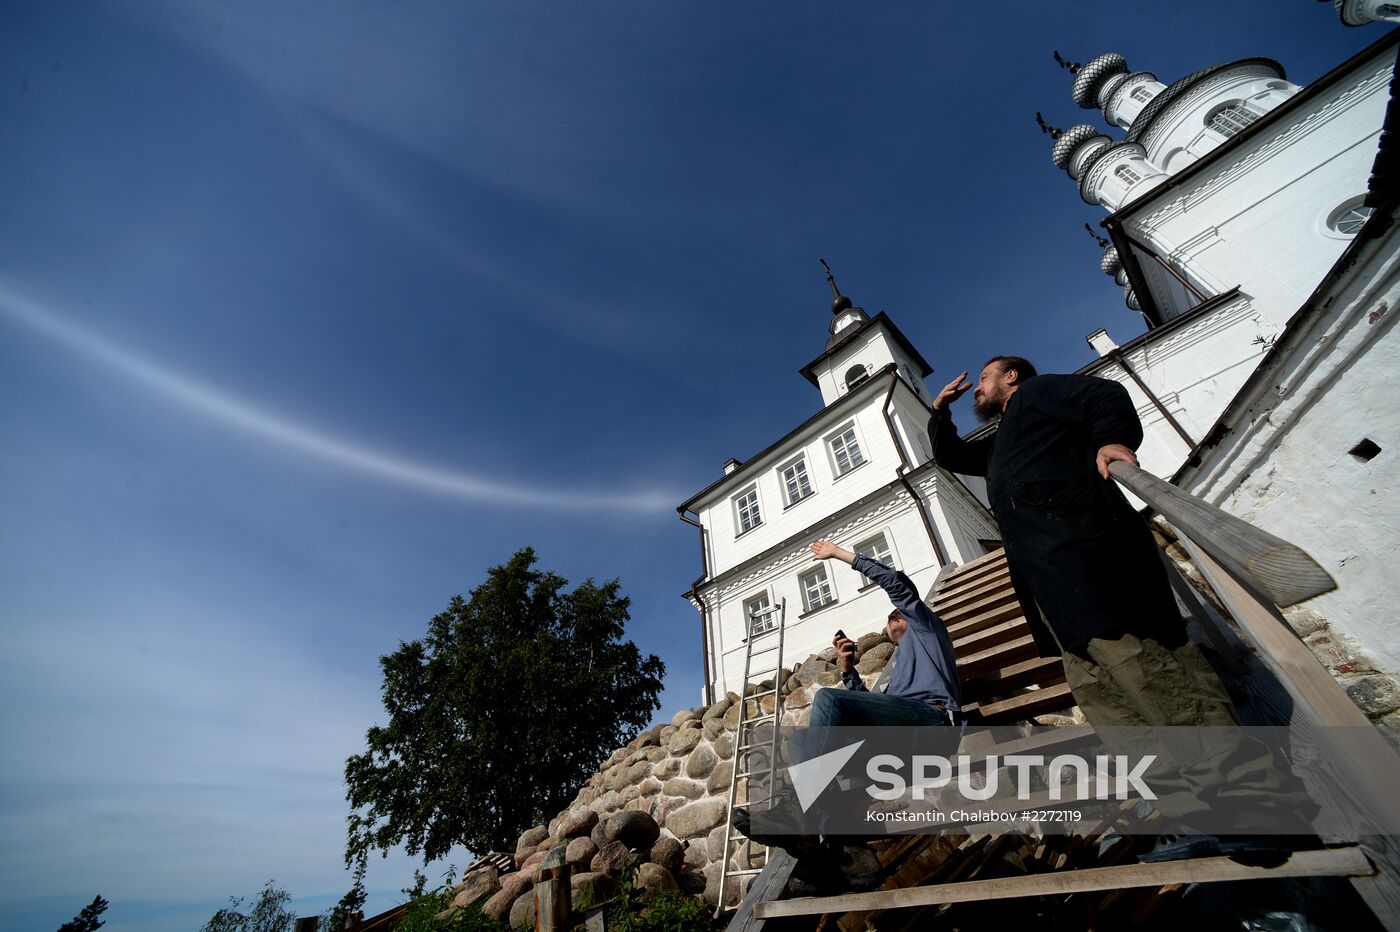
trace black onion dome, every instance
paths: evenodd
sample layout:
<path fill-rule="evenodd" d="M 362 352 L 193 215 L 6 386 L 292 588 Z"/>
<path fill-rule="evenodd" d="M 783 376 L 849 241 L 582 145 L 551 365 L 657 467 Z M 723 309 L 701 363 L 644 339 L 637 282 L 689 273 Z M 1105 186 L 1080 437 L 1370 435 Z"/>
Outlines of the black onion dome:
<path fill-rule="evenodd" d="M 1102 256 L 1100 264 L 1101 271 L 1110 276 L 1114 276 L 1122 266 L 1122 262 L 1115 246 L 1109 245 L 1105 250 Z"/>
<path fill-rule="evenodd" d="M 1118 53 L 1111 52 L 1099 55 L 1081 68 L 1076 75 L 1071 92 L 1072 99 L 1076 105 L 1086 109 L 1096 109 L 1098 90 L 1103 81 L 1111 76 L 1128 70 L 1125 57 Z"/>
<path fill-rule="evenodd" d="M 1137 142 L 1147 133 L 1155 119 L 1176 100 L 1181 97 L 1199 82 L 1213 75 L 1237 66 L 1256 63 L 1264 65 L 1274 70 L 1280 78 L 1286 77 L 1283 66 L 1273 59 L 1256 57 L 1214 66 L 1194 72 L 1172 83 L 1149 102 L 1134 120 L 1126 136 L 1128 142 Z"/>
<path fill-rule="evenodd" d="M 832 312 L 833 316 L 841 314 L 844 311 L 850 309 L 853 305 L 852 300 L 843 294 L 839 294 L 832 302 Z"/>
<path fill-rule="evenodd" d="M 1053 164 L 1058 168 L 1067 170 L 1071 157 L 1080 145 L 1096 136 L 1103 135 L 1101 131 L 1089 124 L 1078 124 L 1060 134 L 1053 144 L 1051 156 Z"/>
<path fill-rule="evenodd" d="M 1131 284 L 1124 285 L 1124 299 L 1127 307 L 1135 311 L 1141 311 L 1141 306 L 1137 296 Z"/>

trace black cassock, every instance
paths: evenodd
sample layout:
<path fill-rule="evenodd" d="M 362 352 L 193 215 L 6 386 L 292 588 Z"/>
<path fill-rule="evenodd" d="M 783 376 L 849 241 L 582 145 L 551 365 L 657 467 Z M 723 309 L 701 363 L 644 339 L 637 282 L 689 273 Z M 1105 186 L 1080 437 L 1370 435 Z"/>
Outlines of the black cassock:
<path fill-rule="evenodd" d="M 1042 656 L 1060 653 L 1045 624 L 1050 625 L 1065 650 L 1075 650 L 1092 638 L 1110 638 L 1129 633 L 1175 645 L 1185 632 L 1152 533 L 1112 480 L 1102 479 L 1095 465 L 1097 450 L 1110 443 L 1135 449 L 1142 440 L 1142 427 L 1127 391 L 1117 382 L 1081 375 L 1041 375 L 1029 380 L 1012 396 L 993 436 L 968 442 L 960 438 L 946 408 L 933 414 L 929 426 L 936 463 L 951 472 L 987 477 L 990 505 L 1002 531 L 1012 581 Z"/>

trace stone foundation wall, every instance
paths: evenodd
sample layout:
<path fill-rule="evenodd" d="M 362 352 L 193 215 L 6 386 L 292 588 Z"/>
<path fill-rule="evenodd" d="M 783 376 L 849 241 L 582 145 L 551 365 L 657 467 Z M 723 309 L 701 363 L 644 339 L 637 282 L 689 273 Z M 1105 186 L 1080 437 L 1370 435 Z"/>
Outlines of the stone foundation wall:
<path fill-rule="evenodd" d="M 735 763 L 735 738 L 740 709 L 739 695 L 731 693 L 709 706 L 682 711 L 669 722 L 655 726 L 614 751 L 568 806 L 545 825 L 534 826 L 519 837 L 514 857 L 519 871 L 502 874 L 493 867 L 471 872 L 457 887 L 454 907 L 483 902 L 486 913 L 515 925 L 533 922 L 533 886 L 539 879 L 539 862 L 553 849 L 563 845 L 573 878 L 576 907 L 588 895 L 582 891 L 592 885 L 594 903 L 612 895 L 622 869 L 632 860 L 640 863 L 636 881 L 649 890 L 676 889 L 702 897 L 711 907 L 718 903 L 721 866 L 728 832 L 728 796 Z M 832 648 L 799 663 L 785 680 L 782 725 L 806 725 L 815 692 L 840 685 Z M 858 670 L 872 686 L 895 649 L 883 633 L 871 633 L 858 640 Z M 774 695 L 747 700 L 749 717 L 773 712 Z M 772 680 L 749 687 L 747 696 L 772 689 Z M 735 883 L 726 899 L 734 906 L 744 885 Z"/>

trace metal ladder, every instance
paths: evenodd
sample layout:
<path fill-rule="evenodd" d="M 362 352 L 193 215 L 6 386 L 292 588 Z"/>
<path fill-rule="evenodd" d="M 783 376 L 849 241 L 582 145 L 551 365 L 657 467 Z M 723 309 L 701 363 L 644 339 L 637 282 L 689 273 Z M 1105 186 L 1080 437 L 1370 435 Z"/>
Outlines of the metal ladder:
<path fill-rule="evenodd" d="M 724 912 L 727 895 L 737 878 L 760 874 L 768 862 L 768 848 L 756 844 L 733 829 L 732 819 L 741 780 L 745 787 L 746 806 L 750 809 L 768 802 L 773 796 L 775 771 L 779 746 L 779 726 L 782 718 L 783 658 L 786 601 L 784 597 L 778 604 L 750 613 L 745 653 L 742 695 L 736 731 L 728 801 L 728 814 L 716 917 Z M 761 683 L 771 677 L 772 687 L 748 694 L 751 682 Z M 774 697 L 772 713 L 762 713 L 762 699 L 769 695 Z M 750 867 L 731 870 L 730 861 L 742 851 L 744 855 L 739 862 Z M 749 791 L 751 787 L 761 788 L 769 794 L 755 800 Z M 755 716 L 748 716 L 750 702 L 754 702 Z M 755 670 L 755 655 L 764 657 Z M 766 760 L 755 760 L 766 748 Z M 776 615 L 776 624 L 766 624 Z M 759 867 L 751 866 L 760 859 Z"/>

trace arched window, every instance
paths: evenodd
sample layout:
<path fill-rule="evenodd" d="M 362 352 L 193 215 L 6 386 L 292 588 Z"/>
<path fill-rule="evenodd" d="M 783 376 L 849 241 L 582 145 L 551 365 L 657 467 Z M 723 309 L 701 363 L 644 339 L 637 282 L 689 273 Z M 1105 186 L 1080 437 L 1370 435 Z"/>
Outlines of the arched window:
<path fill-rule="evenodd" d="M 1374 16 L 1379 19 L 1400 19 L 1400 5 L 1387 3 L 1379 5 L 1375 11 Z"/>
<path fill-rule="evenodd" d="M 858 385 L 869 378 L 869 373 L 865 365 L 856 365 L 848 369 L 844 376 L 846 385 L 848 391 L 855 388 Z"/>
<path fill-rule="evenodd" d="M 1231 103 L 1217 110 L 1209 117 L 1208 124 L 1211 128 L 1226 138 L 1232 137 L 1258 119 L 1260 115 L 1239 103 Z"/>
<path fill-rule="evenodd" d="M 1133 90 L 1131 94 L 1132 100 L 1147 102 L 1151 97 L 1151 92 L 1146 85 L 1140 85 Z"/>
<path fill-rule="evenodd" d="M 1114 170 L 1114 175 L 1128 185 L 1131 185 L 1141 180 L 1142 176 L 1131 167 L 1127 165 L 1123 165 Z"/>
<path fill-rule="evenodd" d="M 1338 210 L 1329 218 L 1328 225 L 1333 231 L 1344 236 L 1355 236 L 1374 212 L 1374 208 L 1360 203 L 1356 203 Z"/>

